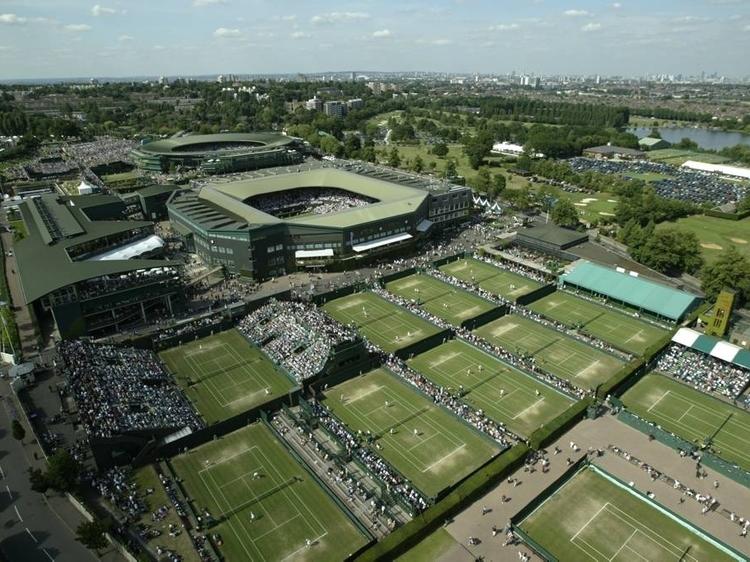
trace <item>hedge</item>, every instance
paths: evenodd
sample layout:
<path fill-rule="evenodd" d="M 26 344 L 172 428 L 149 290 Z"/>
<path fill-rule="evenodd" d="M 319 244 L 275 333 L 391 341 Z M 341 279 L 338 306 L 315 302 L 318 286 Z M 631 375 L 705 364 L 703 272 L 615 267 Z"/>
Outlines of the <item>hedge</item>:
<path fill-rule="evenodd" d="M 544 447 L 564 433 L 579 421 L 585 414 L 587 410 L 594 402 L 593 397 L 587 397 L 575 403 L 562 413 L 552 420 L 532 433 L 529 438 L 529 442 L 532 449 L 538 450 Z"/>
<path fill-rule="evenodd" d="M 530 450 L 526 445 L 518 443 L 469 477 L 443 499 L 403 526 L 397 529 L 355 559 L 359 562 L 371 562 L 392 560 L 406 552 L 438 528 L 447 520 L 487 493 L 490 489 L 501 482 L 507 475 L 520 466 Z"/>
<path fill-rule="evenodd" d="M 639 359 L 634 359 L 623 366 L 611 377 L 598 388 L 597 397 L 601 399 L 605 398 L 609 394 L 611 394 L 614 389 L 619 387 L 622 383 L 636 372 L 640 368 L 644 365 L 644 361 Z"/>
<path fill-rule="evenodd" d="M 736 213 L 728 213 L 720 211 L 714 210 L 708 210 L 703 213 L 707 216 L 723 219 L 738 221 L 747 217 L 750 216 L 750 210 L 748 210 Z"/>

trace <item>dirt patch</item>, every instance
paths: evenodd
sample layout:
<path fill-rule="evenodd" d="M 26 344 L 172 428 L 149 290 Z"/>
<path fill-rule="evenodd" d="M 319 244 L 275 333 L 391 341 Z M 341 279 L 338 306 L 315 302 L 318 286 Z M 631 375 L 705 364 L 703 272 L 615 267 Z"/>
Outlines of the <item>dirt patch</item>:
<path fill-rule="evenodd" d="M 747 244 L 748 242 L 747 240 L 740 238 L 738 238 L 730 237 L 730 240 L 735 243 L 738 244 Z"/>
<path fill-rule="evenodd" d="M 596 198 L 585 198 L 580 201 L 583 203 L 589 204 L 588 203 L 599 201 L 598 200 L 597 198 Z"/>
<path fill-rule="evenodd" d="M 574 203 L 575 206 L 583 207 L 587 207 L 587 203 L 579 202 Z"/>
<path fill-rule="evenodd" d="M 724 248 L 723 247 L 717 244 L 711 243 L 701 243 L 701 247 L 705 249 L 717 250 L 721 250 Z"/>
<path fill-rule="evenodd" d="M 613 216 L 611 217 L 617 216 L 613 213 L 607 212 L 601 212 L 601 211 L 597 214 L 605 216 Z"/>

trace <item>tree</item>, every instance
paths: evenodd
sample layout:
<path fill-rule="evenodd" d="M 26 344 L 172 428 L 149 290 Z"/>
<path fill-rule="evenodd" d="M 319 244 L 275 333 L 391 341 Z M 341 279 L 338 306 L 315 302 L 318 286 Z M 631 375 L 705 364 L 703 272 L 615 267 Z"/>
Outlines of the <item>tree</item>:
<path fill-rule="evenodd" d="M 452 160 L 447 160 L 445 166 L 444 170 L 444 174 L 445 178 L 449 179 L 457 177 L 457 170 L 455 161 L 451 159 Z"/>
<path fill-rule="evenodd" d="M 714 300 L 722 289 L 732 289 L 736 291 L 736 298 L 739 306 L 750 300 L 750 260 L 738 252 L 734 246 L 730 246 L 714 263 L 705 265 L 701 273 L 702 288 L 706 295 L 707 300 Z"/>
<path fill-rule="evenodd" d="M 21 441 L 25 438 L 26 432 L 22 424 L 16 418 L 12 422 L 12 434 L 15 440 Z"/>
<path fill-rule="evenodd" d="M 656 127 L 652 127 L 651 131 L 648 136 L 651 138 L 655 138 L 660 139 L 662 138 L 659 129 Z"/>
<path fill-rule="evenodd" d="M 442 158 L 448 155 L 449 151 L 448 144 L 440 142 L 434 145 L 432 149 L 432 154 L 441 158 Z"/>
<path fill-rule="evenodd" d="M 395 168 L 399 167 L 401 163 L 401 158 L 398 151 L 397 147 L 393 146 L 390 151 L 388 158 L 388 165 Z"/>
<path fill-rule="evenodd" d="M 478 174 L 472 179 L 471 184 L 476 190 L 484 193 L 488 192 L 491 182 L 491 176 L 488 167 L 483 167 L 479 169 Z"/>
<path fill-rule="evenodd" d="M 528 155 L 524 153 L 518 157 L 516 162 L 516 166 L 519 170 L 523 170 L 527 171 L 531 169 L 532 164 L 532 160 Z"/>
<path fill-rule="evenodd" d="M 498 196 L 502 195 L 506 188 L 506 177 L 501 173 L 497 173 L 499 174 L 495 174 L 493 178 L 495 195 Z"/>
<path fill-rule="evenodd" d="M 684 272 L 693 273 L 701 267 L 703 261 L 697 236 L 692 232 L 672 227 L 658 230 L 648 237 L 642 245 L 635 253 L 634 257 L 645 265 L 663 273 L 670 273 L 675 274 Z"/>
<path fill-rule="evenodd" d="M 40 469 L 36 468 L 29 468 L 29 477 L 32 490 L 41 493 L 45 493 L 49 488 L 49 483 L 45 474 Z"/>
<path fill-rule="evenodd" d="M 420 155 L 417 155 L 414 160 L 412 164 L 412 170 L 417 173 L 421 173 L 424 169 L 424 162 Z"/>
<path fill-rule="evenodd" d="M 579 216 L 576 208 L 570 199 L 564 198 L 560 198 L 553 207 L 550 215 L 553 222 L 558 225 L 564 227 L 576 227 L 579 223 Z"/>
<path fill-rule="evenodd" d="M 740 213 L 748 211 L 750 211 L 750 195 L 748 196 L 747 196 L 738 203 L 737 208 L 737 212 Z"/>
<path fill-rule="evenodd" d="M 92 521 L 84 521 L 76 528 L 76 540 L 91 550 L 98 551 L 107 547 L 109 543 L 104 533 L 108 531 L 110 526 L 108 522 L 101 520 L 95 519 Z"/>
<path fill-rule="evenodd" d="M 80 470 L 80 466 L 72 456 L 64 449 L 59 449 L 49 458 L 46 478 L 50 487 L 62 492 L 72 491 L 76 487 Z"/>

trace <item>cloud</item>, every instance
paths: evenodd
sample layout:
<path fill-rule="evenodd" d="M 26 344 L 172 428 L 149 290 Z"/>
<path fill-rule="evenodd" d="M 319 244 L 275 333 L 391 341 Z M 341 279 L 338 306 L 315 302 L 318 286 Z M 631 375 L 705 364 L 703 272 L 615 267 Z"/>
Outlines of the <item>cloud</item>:
<path fill-rule="evenodd" d="M 372 37 L 375 38 L 387 38 L 392 36 L 392 32 L 388 29 L 384 29 L 382 30 L 378 30 L 372 33 Z"/>
<path fill-rule="evenodd" d="M 518 30 L 520 27 L 520 25 L 516 23 L 509 24 L 499 24 L 493 25 L 489 27 L 489 31 L 507 31 Z"/>
<path fill-rule="evenodd" d="M 581 31 L 586 32 L 598 31 L 602 28 L 602 24 L 600 23 L 592 22 L 585 25 L 581 28 Z"/>
<path fill-rule="evenodd" d="M 707 17 L 703 17 L 695 16 L 687 15 L 689 16 L 684 16 L 678 17 L 673 20 L 676 23 L 707 23 L 712 21 L 712 19 Z"/>
<path fill-rule="evenodd" d="M 451 39 L 444 38 L 428 39 L 421 38 L 415 40 L 415 43 L 424 45 L 424 44 L 428 45 L 439 46 L 451 45 L 455 42 Z"/>
<path fill-rule="evenodd" d="M 290 22 L 295 21 L 298 17 L 294 14 L 290 14 L 288 15 L 274 16 L 272 19 L 275 21 L 279 21 Z"/>
<path fill-rule="evenodd" d="M 240 30 L 236 28 L 231 28 L 219 27 L 213 33 L 214 37 L 221 38 L 236 38 L 241 36 L 242 34 Z"/>
<path fill-rule="evenodd" d="M 208 6 L 215 5 L 226 4 L 228 0 L 193 0 L 193 6 L 198 7 Z"/>
<path fill-rule="evenodd" d="M 583 17 L 592 15 L 587 11 L 585 10 L 573 9 L 569 9 L 564 12 L 564 15 L 570 17 Z"/>
<path fill-rule="evenodd" d="M 128 35 L 121 35 L 118 37 L 118 41 L 121 42 L 127 42 L 134 41 L 134 39 L 132 36 Z"/>
<path fill-rule="evenodd" d="M 92 26 L 85 24 L 69 24 L 64 26 L 64 30 L 71 32 L 87 32 L 92 30 Z"/>
<path fill-rule="evenodd" d="M 746 32 L 750 32 L 750 24 L 743 26 L 743 30 Z"/>
<path fill-rule="evenodd" d="M 619 2 L 615 2 L 612 4 L 612 8 L 616 9 L 620 9 L 622 6 L 623 5 Z"/>
<path fill-rule="evenodd" d="M 91 12 L 92 16 L 96 17 L 109 15 L 113 15 L 121 13 L 125 13 L 120 11 L 112 8 L 106 7 L 97 4 L 92 7 Z"/>
<path fill-rule="evenodd" d="M 290 37 L 293 39 L 301 39 L 310 38 L 311 34 L 301 31 L 296 31 L 292 33 L 291 32 Z"/>
<path fill-rule="evenodd" d="M 311 22 L 316 25 L 340 23 L 345 22 L 360 21 L 370 19 L 370 14 L 363 12 L 331 12 L 329 13 L 316 15 L 311 18 Z"/>
<path fill-rule="evenodd" d="M 0 23 L 3 24 L 14 25 L 18 24 L 21 25 L 26 23 L 27 19 L 24 17 L 20 17 L 13 13 L 4 13 L 0 15 Z"/>

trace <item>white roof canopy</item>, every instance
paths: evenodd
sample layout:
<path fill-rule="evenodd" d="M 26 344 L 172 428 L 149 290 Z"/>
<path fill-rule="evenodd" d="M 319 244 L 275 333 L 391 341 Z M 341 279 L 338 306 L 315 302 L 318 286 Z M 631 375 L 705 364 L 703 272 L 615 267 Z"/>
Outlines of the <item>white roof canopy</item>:
<path fill-rule="evenodd" d="M 713 164 L 689 160 L 682 164 L 683 167 L 708 172 L 717 173 L 725 175 L 750 179 L 750 168 L 746 168 L 720 164 Z"/>
<path fill-rule="evenodd" d="M 164 247 L 164 242 L 158 235 L 151 235 L 145 238 L 135 241 L 105 252 L 90 258 L 90 261 L 125 260 L 132 259 L 146 253 Z"/>
<path fill-rule="evenodd" d="M 352 248 L 355 252 L 361 253 L 373 249 L 391 244 L 406 240 L 411 239 L 412 235 L 408 233 L 402 233 L 371 241 L 361 244 L 353 245 Z"/>
<path fill-rule="evenodd" d="M 333 257 L 334 253 L 333 249 L 329 248 L 324 249 L 312 250 L 295 250 L 295 258 L 298 259 L 310 258 L 323 257 Z"/>
<path fill-rule="evenodd" d="M 711 356 L 718 358 L 731 363 L 741 348 L 728 342 L 723 341 L 719 341 L 710 352 Z"/>
<path fill-rule="evenodd" d="M 672 341 L 678 343 L 687 347 L 691 347 L 700 336 L 701 334 L 698 332 L 689 328 L 680 328 L 675 334 L 672 339 Z"/>

